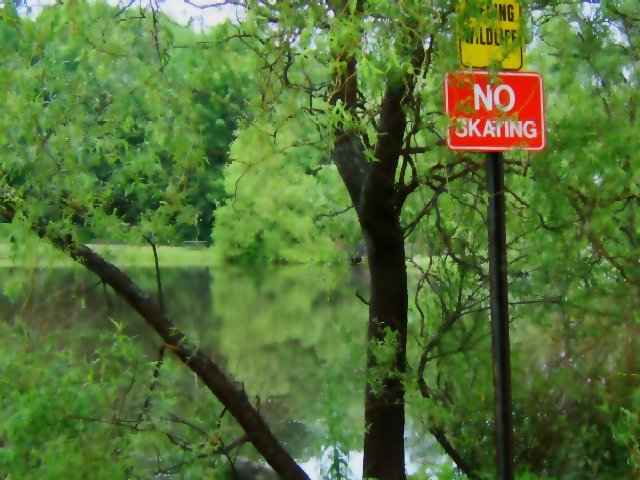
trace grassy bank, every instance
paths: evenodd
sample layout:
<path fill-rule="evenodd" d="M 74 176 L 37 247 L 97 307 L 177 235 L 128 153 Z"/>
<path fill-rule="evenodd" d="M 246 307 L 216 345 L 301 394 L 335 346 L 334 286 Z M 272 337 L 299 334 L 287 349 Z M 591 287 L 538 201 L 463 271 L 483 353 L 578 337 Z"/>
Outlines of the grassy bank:
<path fill-rule="evenodd" d="M 28 248 L 23 248 L 14 255 L 12 251 L 13 246 L 8 242 L 0 244 L 0 267 L 20 267 L 31 268 L 38 267 L 49 268 L 53 267 L 72 268 L 77 265 L 71 259 L 44 242 L 38 242 Z M 147 245 L 129 245 L 89 244 L 88 246 L 111 262 L 120 267 L 154 267 L 154 259 L 151 247 Z M 158 246 L 158 253 L 160 267 L 201 267 L 213 265 L 213 255 L 210 249 L 202 248 L 165 246 Z"/>

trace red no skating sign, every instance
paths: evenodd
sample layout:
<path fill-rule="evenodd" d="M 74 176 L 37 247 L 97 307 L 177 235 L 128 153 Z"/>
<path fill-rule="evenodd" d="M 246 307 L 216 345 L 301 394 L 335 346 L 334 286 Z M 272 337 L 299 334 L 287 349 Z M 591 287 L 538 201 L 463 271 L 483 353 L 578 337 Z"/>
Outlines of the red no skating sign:
<path fill-rule="evenodd" d="M 445 82 L 445 110 L 452 122 L 448 132 L 447 145 L 453 150 L 482 151 L 505 151 L 518 148 L 531 151 L 541 151 L 545 146 L 545 132 L 542 76 L 533 72 L 504 72 L 496 74 L 492 77 L 487 71 L 475 71 L 448 73 Z"/>

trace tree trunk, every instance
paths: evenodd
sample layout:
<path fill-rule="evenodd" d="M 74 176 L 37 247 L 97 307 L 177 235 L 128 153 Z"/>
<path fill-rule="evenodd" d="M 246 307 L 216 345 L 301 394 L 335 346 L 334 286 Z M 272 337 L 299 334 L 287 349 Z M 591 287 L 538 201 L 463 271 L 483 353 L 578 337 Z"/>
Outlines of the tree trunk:
<path fill-rule="evenodd" d="M 373 153 L 376 161 L 370 161 L 365 152 L 365 146 L 359 133 L 346 130 L 340 125 L 336 130 L 336 141 L 330 158 L 337 167 L 357 213 L 367 249 L 371 286 L 369 314 L 366 387 L 365 392 L 365 428 L 363 470 L 364 477 L 382 480 L 405 480 L 404 434 L 405 414 L 403 378 L 406 367 L 407 313 L 408 305 L 407 276 L 404 253 L 404 235 L 399 221 L 403 201 L 396 184 L 396 173 L 401 153 L 407 124 L 403 106 L 408 94 L 413 89 L 413 80 L 410 75 L 406 82 L 390 82 L 381 102 L 377 130 L 378 136 Z M 337 72 L 335 91 L 330 100 L 331 105 L 341 101 L 351 113 L 357 116 L 357 63 L 355 57 L 341 53 L 337 56 L 346 67 L 345 72 Z M 421 44 L 415 60 L 416 69 L 422 64 L 424 49 Z"/>
<path fill-rule="evenodd" d="M 403 378 L 406 366 L 407 312 L 408 306 L 407 275 L 405 262 L 403 233 L 394 201 L 392 177 L 379 174 L 378 168 L 374 167 L 366 185 L 360 212 L 360 222 L 366 241 L 371 282 L 371 295 L 369 313 L 367 366 L 367 380 L 365 392 L 365 431 L 363 468 L 365 477 L 386 480 L 405 480 L 404 433 L 405 418 Z"/>
<path fill-rule="evenodd" d="M 389 88 L 382 102 L 379 126 L 379 138 L 374 153 L 377 161 L 369 162 L 364 153 L 364 146 L 356 133 L 343 133 L 337 138 L 332 156 L 355 207 L 367 248 L 371 285 L 371 294 L 369 315 L 367 366 L 367 381 L 365 389 L 365 429 L 363 471 L 365 478 L 384 480 L 402 480 L 406 479 L 404 457 L 404 390 L 402 382 L 406 366 L 407 315 L 408 304 L 407 277 L 404 253 L 404 239 L 400 221 L 401 204 L 398 200 L 395 178 L 406 122 L 402 108 L 405 88 Z"/>

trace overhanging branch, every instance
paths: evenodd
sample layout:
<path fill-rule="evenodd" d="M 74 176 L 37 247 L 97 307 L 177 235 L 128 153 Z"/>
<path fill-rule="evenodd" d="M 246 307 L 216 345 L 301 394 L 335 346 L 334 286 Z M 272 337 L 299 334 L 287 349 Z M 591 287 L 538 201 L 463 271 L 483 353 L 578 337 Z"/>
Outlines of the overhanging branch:
<path fill-rule="evenodd" d="M 85 245 L 74 242 L 70 236 L 53 236 L 43 227 L 37 227 L 33 228 L 40 238 L 45 239 L 96 275 L 109 286 L 146 320 L 147 324 L 159 335 L 175 354 L 189 369 L 195 373 L 222 404 L 233 416 L 245 432 L 251 442 L 269 464 L 283 480 L 310 480 L 307 475 L 278 441 L 258 412 L 250 402 L 246 395 L 209 357 L 188 341 L 185 335 L 162 310 L 158 304 L 123 272 Z M 11 222 L 16 213 L 12 205 L 0 201 L 0 216 L 4 222 Z"/>

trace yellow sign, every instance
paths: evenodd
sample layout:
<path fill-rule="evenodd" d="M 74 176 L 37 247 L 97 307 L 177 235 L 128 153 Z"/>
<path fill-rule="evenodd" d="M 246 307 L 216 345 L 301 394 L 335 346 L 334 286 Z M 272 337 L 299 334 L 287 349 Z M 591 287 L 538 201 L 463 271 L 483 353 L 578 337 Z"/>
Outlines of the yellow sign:
<path fill-rule="evenodd" d="M 504 70 L 522 70 L 524 66 L 524 44 L 521 34 L 521 7 L 518 0 L 461 0 L 458 25 L 459 51 L 462 66 L 473 68 L 486 68 L 492 63 L 501 64 Z"/>

